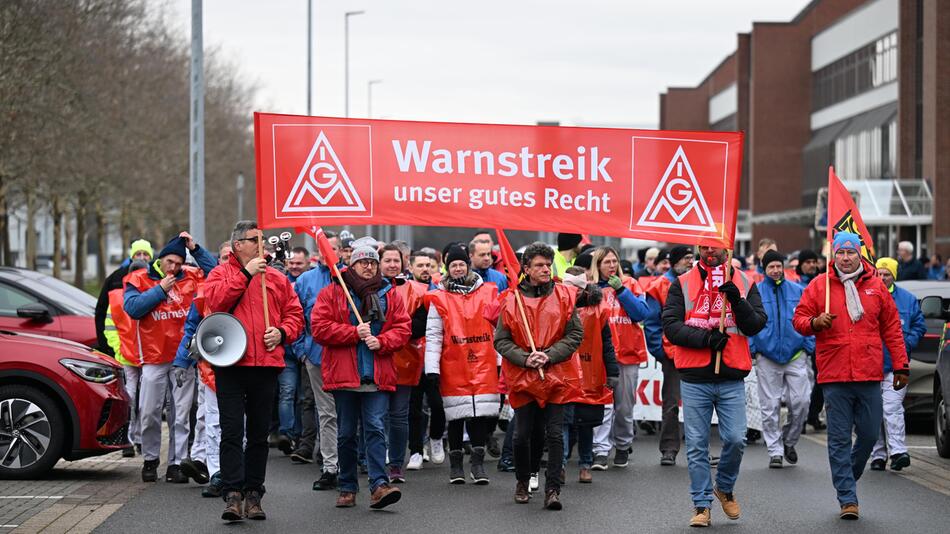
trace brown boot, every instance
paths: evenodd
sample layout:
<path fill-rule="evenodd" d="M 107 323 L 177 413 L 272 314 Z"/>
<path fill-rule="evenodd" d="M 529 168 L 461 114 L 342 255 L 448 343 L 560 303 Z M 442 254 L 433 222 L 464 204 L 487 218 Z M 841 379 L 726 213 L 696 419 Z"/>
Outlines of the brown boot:
<path fill-rule="evenodd" d="M 528 481 L 517 481 L 516 486 L 514 497 L 515 502 L 521 504 L 525 504 L 529 502 L 530 498 L 529 485 Z"/>
<path fill-rule="evenodd" d="M 694 510 L 694 514 L 690 521 L 690 527 L 709 527 L 711 523 L 711 518 L 710 509 L 707 507 L 696 507 Z"/>
<path fill-rule="evenodd" d="M 253 490 L 247 492 L 244 503 L 244 509 L 245 517 L 252 520 L 266 520 L 266 515 L 261 506 L 261 500 L 262 496 L 260 492 Z"/>
<path fill-rule="evenodd" d="M 551 489 L 545 491 L 544 509 L 557 511 L 562 509 L 562 504 L 559 499 L 559 490 Z"/>
<path fill-rule="evenodd" d="M 848 503 L 841 506 L 840 518 L 846 520 L 855 520 L 859 519 L 859 506 L 855 503 Z"/>
<path fill-rule="evenodd" d="M 586 468 L 581 468 L 579 474 L 579 482 L 588 484 L 592 483 L 592 474 L 590 469 Z"/>
<path fill-rule="evenodd" d="M 373 509 L 381 509 L 386 507 L 399 501 L 401 497 L 401 492 L 399 489 L 388 484 L 381 484 L 372 492 L 370 506 Z"/>
<path fill-rule="evenodd" d="M 356 493 L 343 491 L 339 495 L 336 501 L 335 506 L 339 508 L 354 507 L 356 503 Z"/>
<path fill-rule="evenodd" d="M 231 522 L 236 521 L 240 521 L 244 518 L 242 510 L 243 497 L 240 492 L 232 491 L 225 496 L 226 507 L 221 516 L 223 520 Z"/>
<path fill-rule="evenodd" d="M 740 516 L 740 507 L 734 497 L 733 493 L 726 493 L 714 488 L 714 494 L 721 503 L 723 511 L 730 520 L 737 520 Z"/>

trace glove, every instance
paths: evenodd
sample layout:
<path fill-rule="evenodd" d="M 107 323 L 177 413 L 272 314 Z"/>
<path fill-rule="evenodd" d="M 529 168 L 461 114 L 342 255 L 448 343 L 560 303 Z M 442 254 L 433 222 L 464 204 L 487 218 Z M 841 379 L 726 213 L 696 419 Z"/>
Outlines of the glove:
<path fill-rule="evenodd" d="M 711 348 L 717 351 L 721 351 L 725 348 L 730 336 L 724 332 L 720 332 L 717 328 L 709 332 L 707 339 L 707 345 Z"/>
<path fill-rule="evenodd" d="M 181 367 L 174 367 L 173 372 L 176 384 L 178 388 L 182 388 L 184 384 L 186 369 Z"/>
<path fill-rule="evenodd" d="M 619 377 L 612 376 L 608 376 L 607 379 L 607 387 L 611 390 L 616 390 L 616 389 L 619 384 Z"/>
<path fill-rule="evenodd" d="M 893 390 L 898 391 L 906 387 L 909 381 L 909 371 L 905 370 L 898 371 L 894 371 L 893 376 Z"/>
<path fill-rule="evenodd" d="M 612 275 L 607 281 L 608 285 L 616 291 L 620 291 L 624 287 L 621 278 L 616 275 Z"/>
<path fill-rule="evenodd" d="M 731 304 L 735 306 L 742 300 L 742 297 L 739 289 L 731 280 L 718 287 L 718 291 L 726 296 L 726 297 Z"/>
<path fill-rule="evenodd" d="M 832 322 L 836 317 L 836 315 L 827 313 L 823 313 L 818 316 L 812 319 L 811 324 L 812 327 L 815 332 L 819 332 L 828 329 L 832 327 Z"/>

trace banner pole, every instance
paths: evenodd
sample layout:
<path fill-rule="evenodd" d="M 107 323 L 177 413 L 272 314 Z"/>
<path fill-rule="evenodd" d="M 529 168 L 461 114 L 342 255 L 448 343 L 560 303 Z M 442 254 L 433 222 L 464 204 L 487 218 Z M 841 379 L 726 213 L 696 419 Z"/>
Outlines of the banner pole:
<path fill-rule="evenodd" d="M 533 352 L 537 351 L 536 347 L 527 319 L 522 299 L 519 288 L 517 287 L 513 288 L 515 294 L 516 300 L 524 327 L 528 337 L 530 346 Z M 543 369 L 539 366 L 538 371 L 542 382 L 545 378 Z"/>
<path fill-rule="evenodd" d="M 825 285 L 825 307 L 824 309 L 826 314 L 830 313 L 830 273 L 833 268 L 830 255 L 826 255 L 826 262 Z M 829 251 L 831 246 L 829 242 Z"/>
<path fill-rule="evenodd" d="M 265 330 L 270 328 L 268 303 L 266 281 L 266 263 L 265 265 L 265 270 L 261 272 L 261 280 L 263 299 L 263 308 L 265 323 Z M 263 231 L 258 240 L 259 257 L 264 259 L 263 238 Z"/>
<path fill-rule="evenodd" d="M 732 268 L 731 262 L 732 260 L 733 249 L 729 249 L 727 252 L 727 256 L 725 268 L 725 272 L 727 277 L 727 282 L 732 280 L 730 273 Z M 726 306 L 726 300 L 724 296 L 721 308 L 719 330 L 722 334 L 725 330 Z M 720 369 L 722 356 L 722 350 L 717 351 L 714 373 L 718 375 L 720 373 Z"/>
<path fill-rule="evenodd" d="M 336 266 L 332 266 L 331 269 L 335 274 L 341 286 L 349 304 L 358 321 L 359 324 L 363 324 L 364 322 L 350 294 L 339 270 Z"/>

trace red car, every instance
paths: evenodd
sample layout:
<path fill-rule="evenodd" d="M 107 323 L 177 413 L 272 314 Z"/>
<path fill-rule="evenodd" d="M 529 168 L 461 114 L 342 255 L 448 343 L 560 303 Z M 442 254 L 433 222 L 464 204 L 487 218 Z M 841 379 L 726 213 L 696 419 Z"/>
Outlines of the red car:
<path fill-rule="evenodd" d="M 26 269 L 7 267 L 0 267 L 0 329 L 38 334 L 71 340 L 91 347 L 97 344 L 94 318 L 96 299 L 83 291 L 59 279 Z"/>
<path fill-rule="evenodd" d="M 39 477 L 50 470 L 59 459 L 74 460 L 120 450 L 129 446 L 128 437 L 129 399 L 124 389 L 124 374 L 121 366 L 112 359 L 78 343 L 55 338 L 0 329 L 0 479 L 26 479 Z"/>

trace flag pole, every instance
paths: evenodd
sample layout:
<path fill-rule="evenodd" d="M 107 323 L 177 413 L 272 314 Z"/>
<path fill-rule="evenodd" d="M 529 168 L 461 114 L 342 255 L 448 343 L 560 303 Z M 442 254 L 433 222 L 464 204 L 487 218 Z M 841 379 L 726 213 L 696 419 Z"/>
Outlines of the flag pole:
<path fill-rule="evenodd" d="M 269 314 L 266 280 L 266 263 L 265 265 L 265 270 L 261 272 L 261 280 L 263 299 L 263 308 L 265 324 L 265 329 L 270 329 Z M 259 257 L 264 259 L 263 238 L 263 234 L 262 232 L 258 240 Z"/>
<path fill-rule="evenodd" d="M 329 267 L 335 274 L 339 283 L 340 283 L 343 291 L 351 308 L 357 319 L 359 324 L 363 324 L 364 322 L 350 294 L 339 270 L 335 265 Z"/>
<path fill-rule="evenodd" d="M 522 299 L 519 288 L 515 287 L 513 289 L 520 314 L 529 342 L 532 352 L 536 352 L 537 350 L 527 319 Z M 539 367 L 538 370 L 541 380 L 545 379 L 543 368 Z"/>
<path fill-rule="evenodd" d="M 825 254 L 826 262 L 825 285 L 825 303 L 824 310 L 826 314 L 830 313 L 830 273 L 833 268 L 832 259 L 832 249 L 834 233 L 834 227 L 831 218 L 833 213 L 831 208 L 832 198 L 832 178 L 834 175 L 833 165 L 829 165 L 828 174 L 826 225 L 827 229 L 826 231 L 827 251 Z"/>
<path fill-rule="evenodd" d="M 725 267 L 725 271 L 727 278 L 727 282 L 732 280 L 730 272 L 733 269 L 731 264 L 732 260 L 733 250 L 728 248 Z M 722 334 L 725 330 L 726 308 L 726 300 L 723 295 L 723 302 L 721 308 L 719 330 Z M 720 369 L 722 356 L 722 351 L 718 350 L 716 356 L 714 373 L 717 375 L 720 373 Z"/>

